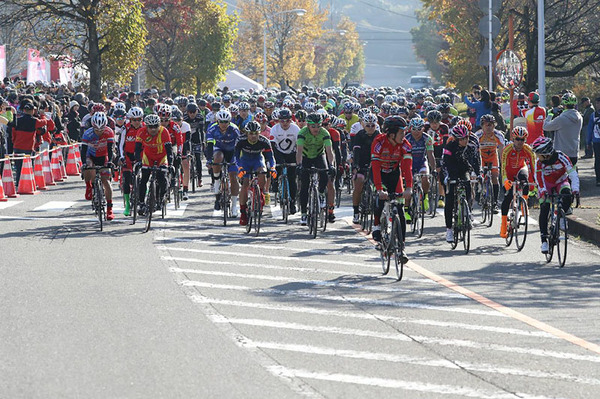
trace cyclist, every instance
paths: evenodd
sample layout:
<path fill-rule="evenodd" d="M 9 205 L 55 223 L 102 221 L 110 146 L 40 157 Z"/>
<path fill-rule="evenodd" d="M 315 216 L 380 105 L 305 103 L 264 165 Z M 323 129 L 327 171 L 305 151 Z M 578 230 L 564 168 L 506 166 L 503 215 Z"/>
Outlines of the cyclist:
<path fill-rule="evenodd" d="M 212 166 L 214 180 L 218 183 L 221 175 L 221 165 L 212 165 L 214 161 L 214 163 L 221 163 L 225 162 L 232 163 L 229 168 L 232 202 L 232 212 L 236 213 L 235 200 L 239 193 L 239 186 L 236 177 L 236 171 L 237 169 L 233 163 L 234 149 L 236 141 L 241 134 L 239 130 L 236 126 L 231 124 L 231 115 L 228 110 L 223 109 L 215 114 L 217 123 L 210 127 L 207 132 L 207 164 Z M 219 184 L 215 184 L 213 190 L 216 195 L 214 210 L 220 210 L 220 189 Z"/>
<path fill-rule="evenodd" d="M 542 243 L 541 248 L 541 253 L 548 253 L 549 245 L 547 241 L 548 231 L 548 217 L 550 209 L 550 199 L 547 197 L 554 192 L 565 195 L 562 203 L 563 209 L 566 213 L 572 202 L 572 195 L 578 194 L 579 190 L 579 179 L 576 171 L 568 156 L 562 152 L 554 149 L 552 139 L 544 137 L 540 137 L 533 143 L 532 147 L 538 158 L 536 165 L 536 172 L 535 179 L 539 190 L 540 206 L 539 222 L 541 238 Z"/>
<path fill-rule="evenodd" d="M 119 146 L 120 161 L 123 173 L 123 180 L 122 184 L 125 203 L 125 209 L 123 214 L 126 216 L 130 216 L 130 200 L 131 188 L 133 184 L 133 174 L 132 176 L 133 164 L 135 161 L 135 148 L 136 138 L 144 126 L 142 120 L 144 113 L 140 107 L 132 107 L 128 113 L 129 122 L 125 126 L 124 132 L 121 134 Z"/>
<path fill-rule="evenodd" d="M 322 120 L 321 115 L 316 113 L 312 113 L 307 116 L 307 126 L 299 131 L 296 144 L 297 148 L 296 158 L 297 170 L 301 179 L 300 201 L 301 211 L 301 225 L 305 226 L 307 222 L 307 212 L 309 181 L 310 177 L 309 173 L 303 170 L 313 167 L 320 169 L 325 169 L 329 164 L 329 177 L 335 176 L 335 161 L 332 149 L 332 142 L 328 131 L 321 126 Z M 324 192 L 329 180 L 326 172 L 319 172 L 319 192 Z M 327 194 L 327 204 L 334 204 L 334 194 L 330 189 Z M 329 220 L 335 220 L 332 206 L 330 205 Z"/>
<path fill-rule="evenodd" d="M 270 131 L 271 141 L 273 151 L 277 164 L 286 163 L 294 163 L 296 159 L 296 142 L 300 128 L 292 120 L 292 113 L 287 109 L 282 109 L 279 113 L 279 123 L 272 127 Z M 296 177 L 295 168 L 288 168 L 288 174 L 289 188 L 291 200 L 290 203 L 290 214 L 296 214 L 296 206 L 295 202 L 297 190 Z M 281 173 L 281 168 L 279 168 L 278 173 Z"/>
<path fill-rule="evenodd" d="M 530 109 L 524 112 L 524 116 L 526 119 L 526 126 L 529 133 L 527 140 L 527 144 L 531 145 L 538 137 L 543 136 L 543 129 L 544 121 L 546 117 L 546 111 L 544 107 L 539 106 L 540 97 L 537 92 L 529 92 L 528 98 L 530 105 Z"/>
<path fill-rule="evenodd" d="M 353 103 L 351 102 L 346 102 L 344 105 L 344 112 L 339 116 L 342 118 L 346 121 L 346 131 L 350 131 L 353 124 L 359 122 L 359 118 L 355 113 L 354 115 L 354 110 Z"/>
<path fill-rule="evenodd" d="M 114 131 L 108 125 L 108 118 L 104 112 L 95 112 L 90 119 L 91 127 L 85 131 L 82 137 L 82 147 L 81 152 L 85 158 L 82 160 L 88 167 L 99 166 L 106 166 L 100 172 L 105 194 L 107 205 L 106 217 L 108 221 L 114 219 L 112 196 L 112 188 L 110 183 L 111 177 L 111 169 L 113 156 L 114 136 Z M 85 198 L 90 201 L 93 196 L 93 191 L 92 180 L 95 179 L 95 170 L 89 169 L 84 171 L 83 175 L 86 183 L 86 189 Z"/>
<path fill-rule="evenodd" d="M 360 220 L 359 206 L 362 192 L 364 185 L 371 163 L 371 152 L 372 144 L 375 139 L 380 133 L 377 127 L 377 116 L 370 113 L 363 116 L 363 124 L 364 128 L 359 131 L 351 140 L 353 168 L 354 190 L 352 195 L 353 209 L 353 223 L 358 224 Z"/>
<path fill-rule="evenodd" d="M 485 114 L 480 118 L 481 130 L 476 133 L 479 141 L 481 159 L 483 165 L 491 165 L 491 169 L 493 192 L 493 213 L 498 214 L 498 204 L 497 206 L 499 191 L 499 154 L 503 154 L 505 138 L 503 133 L 495 129 L 496 123 L 495 117 L 491 114 Z"/>
<path fill-rule="evenodd" d="M 446 229 L 446 241 L 450 243 L 454 241 L 454 235 L 452 227 L 454 203 L 455 199 L 456 184 L 448 184 L 448 181 L 462 179 L 466 179 L 468 173 L 474 169 L 468 159 L 467 149 L 469 144 L 470 134 L 469 129 L 463 124 L 454 127 L 451 131 L 451 138 L 447 143 L 443 151 L 442 162 L 445 185 L 447 187 L 446 194 L 446 202 L 444 210 Z M 470 198 L 471 185 L 466 183 L 467 198 Z"/>
<path fill-rule="evenodd" d="M 385 119 L 383 127 L 383 134 L 377 136 L 373 141 L 371 153 L 372 177 L 380 200 L 374 210 L 374 223 L 372 235 L 375 241 L 380 242 L 381 238 L 380 218 L 384 206 L 384 202 L 388 197 L 388 192 L 384 190 L 392 191 L 399 195 L 401 193 L 406 202 L 411 196 L 413 179 L 411 147 L 404 134 L 408 123 L 400 116 L 390 116 Z M 406 222 L 402 205 L 398 211 L 404 238 L 406 231 Z M 404 251 L 402 255 L 404 261 L 408 260 Z"/>
<path fill-rule="evenodd" d="M 173 160 L 173 152 L 171 140 L 171 136 L 167 128 L 161 125 L 161 118 L 155 114 L 149 114 L 144 118 L 145 126 L 141 129 L 136 138 L 135 151 L 136 167 L 142 167 L 142 171 L 138 194 L 139 208 L 138 212 L 140 216 L 144 216 L 148 212 L 154 212 L 154 210 L 161 208 L 161 202 L 167 189 L 167 174 L 169 165 L 171 165 Z M 147 185 L 151 172 L 149 168 L 157 165 L 160 169 L 156 174 L 158 185 L 158 191 L 156 209 L 146 209 L 145 200 Z"/>
<path fill-rule="evenodd" d="M 501 224 L 500 235 L 503 239 L 507 237 L 507 216 L 513 196 L 511 189 L 513 182 L 516 177 L 523 185 L 523 195 L 528 196 L 530 189 L 528 182 L 533 186 L 535 161 L 533 151 L 526 141 L 529 134 L 527 129 L 521 126 L 518 126 L 512 129 L 511 136 L 512 142 L 505 147 L 502 153 L 502 160 L 501 164 L 502 170 L 502 179 L 505 190 L 505 196 L 501 206 L 502 223 Z"/>
<path fill-rule="evenodd" d="M 308 115 L 308 114 L 305 110 L 301 109 L 297 111 L 296 111 L 295 115 L 296 121 L 297 126 L 301 129 L 306 126 L 306 119 Z"/>
<path fill-rule="evenodd" d="M 441 161 L 443 153 L 443 149 L 445 146 L 449 136 L 449 128 L 447 124 L 443 122 L 443 115 L 440 111 L 436 112 L 430 111 L 427 116 L 428 121 L 425 125 L 424 130 L 433 140 L 433 150 L 435 161 L 435 171 L 440 178 L 438 178 L 438 188 L 439 198 L 437 206 L 441 208 L 445 206 L 444 198 L 443 194 L 445 190 L 441 176 Z"/>
<path fill-rule="evenodd" d="M 194 103 L 189 103 L 186 107 L 186 113 L 183 120 L 190 125 L 190 130 L 189 134 L 186 134 L 184 146 L 183 150 L 185 154 L 192 152 L 195 158 L 195 165 L 197 173 L 198 182 L 198 187 L 202 187 L 202 154 L 204 143 L 204 129 L 205 115 L 200 110 L 198 106 Z M 206 107 L 206 101 L 201 99 L 198 103 L 203 103 Z"/>
<path fill-rule="evenodd" d="M 419 118 L 414 118 L 409 122 L 410 131 L 406 136 L 407 141 L 411 144 L 412 152 L 412 169 L 413 173 L 418 173 L 423 175 L 421 179 L 424 195 L 423 203 L 426 210 L 429 209 L 429 200 L 428 196 L 430 185 L 428 174 L 435 164 L 433 149 L 433 139 L 429 134 L 424 133 L 425 123 L 423 119 Z M 438 111 L 434 110 L 427 114 L 435 119 L 441 116 Z M 405 215 L 408 224 L 411 220 L 410 214 L 407 211 Z M 410 205 L 410 198 L 406 204 L 407 210 Z"/>
<path fill-rule="evenodd" d="M 191 125 L 183 120 L 183 113 L 177 108 L 172 109 L 172 118 L 175 125 L 179 127 L 181 136 L 184 137 L 184 143 L 178 155 L 178 159 L 181 158 L 180 165 L 175 166 L 177 167 L 181 166 L 183 172 L 182 195 L 182 199 L 186 202 L 189 198 L 188 190 L 190 178 L 190 170 L 189 159 L 186 155 L 190 152 L 186 147 L 186 143 L 185 139 L 189 137 L 191 132 Z M 189 149 L 189 144 L 187 146 Z"/>
<path fill-rule="evenodd" d="M 275 166 L 275 161 L 270 142 L 268 139 L 260 134 L 261 126 L 255 121 L 250 121 L 246 127 L 244 136 L 240 136 L 237 140 L 234 151 L 235 157 L 235 163 L 238 169 L 238 176 L 242 181 L 242 186 L 239 194 L 240 210 L 240 225 L 244 226 L 248 224 L 247 204 L 249 181 L 249 177 L 252 172 L 266 172 L 266 166 L 263 154 L 267 156 L 271 175 L 274 179 L 277 176 Z M 261 205 L 265 203 L 264 198 L 266 188 L 266 176 L 260 173 L 258 177 L 261 190 Z"/>

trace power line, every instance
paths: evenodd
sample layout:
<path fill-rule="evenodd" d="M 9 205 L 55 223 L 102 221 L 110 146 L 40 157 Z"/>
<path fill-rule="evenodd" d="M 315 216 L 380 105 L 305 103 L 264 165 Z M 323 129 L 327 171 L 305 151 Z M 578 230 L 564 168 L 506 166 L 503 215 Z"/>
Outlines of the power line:
<path fill-rule="evenodd" d="M 382 7 L 371 4 L 365 1 L 358 0 L 358 2 L 359 2 L 368 6 L 374 8 L 393 14 L 409 18 L 414 19 L 418 19 L 413 15 L 411 15 L 399 13 Z"/>

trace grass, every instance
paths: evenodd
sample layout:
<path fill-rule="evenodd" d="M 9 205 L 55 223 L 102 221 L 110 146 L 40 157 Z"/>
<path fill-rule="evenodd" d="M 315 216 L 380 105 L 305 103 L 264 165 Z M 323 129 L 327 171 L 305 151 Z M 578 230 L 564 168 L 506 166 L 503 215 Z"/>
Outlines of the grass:
<path fill-rule="evenodd" d="M 459 113 L 460 116 L 466 116 L 467 106 L 466 104 L 461 102 L 462 103 L 455 103 L 454 106 Z"/>

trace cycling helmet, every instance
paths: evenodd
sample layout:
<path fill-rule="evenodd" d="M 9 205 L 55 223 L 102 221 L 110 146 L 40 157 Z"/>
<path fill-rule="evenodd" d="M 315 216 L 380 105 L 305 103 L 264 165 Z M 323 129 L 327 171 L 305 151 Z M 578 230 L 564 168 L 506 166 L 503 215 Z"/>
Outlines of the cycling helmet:
<path fill-rule="evenodd" d="M 335 118 L 332 124 L 335 128 L 341 129 L 345 129 L 347 125 L 346 120 L 343 118 Z"/>
<path fill-rule="evenodd" d="M 408 115 L 409 113 L 409 111 L 407 107 L 403 106 L 399 107 L 398 108 L 398 115 L 402 116 L 403 115 Z"/>
<path fill-rule="evenodd" d="M 577 104 L 577 97 L 572 93 L 565 93 L 562 97 L 562 104 L 566 106 L 572 106 Z"/>
<path fill-rule="evenodd" d="M 316 113 L 312 113 L 307 116 L 306 120 L 308 124 L 315 124 L 320 125 L 322 122 L 322 118 L 320 114 Z"/>
<path fill-rule="evenodd" d="M 265 110 L 267 108 L 274 108 L 275 105 L 274 104 L 272 101 L 266 101 L 264 102 L 264 106 Z"/>
<path fill-rule="evenodd" d="M 379 121 L 378 120 L 377 116 L 371 113 L 369 113 L 364 116 L 363 120 L 365 124 L 375 124 Z"/>
<path fill-rule="evenodd" d="M 514 127 L 511 133 L 511 139 L 513 140 L 517 138 L 522 139 L 526 139 L 528 136 L 528 132 L 526 128 L 521 126 L 518 126 Z"/>
<path fill-rule="evenodd" d="M 304 109 L 305 109 L 307 113 L 312 113 L 314 111 L 315 107 L 314 103 L 310 102 L 306 102 L 304 105 Z"/>
<path fill-rule="evenodd" d="M 389 110 L 390 115 L 398 115 L 398 112 L 400 107 L 396 105 L 392 105 L 390 108 L 390 112 Z"/>
<path fill-rule="evenodd" d="M 320 100 L 318 101 L 327 101 L 327 96 L 326 94 L 323 94 L 319 95 L 318 99 Z"/>
<path fill-rule="evenodd" d="M 394 102 L 394 100 L 392 96 L 393 95 L 387 95 L 384 97 L 384 101 L 388 103 L 390 103 Z"/>
<path fill-rule="evenodd" d="M 106 110 L 104 104 L 100 103 L 94 103 L 91 108 L 91 111 L 95 113 L 98 112 L 102 112 L 103 114 Z"/>
<path fill-rule="evenodd" d="M 554 154 L 555 150 L 553 144 L 552 139 L 542 136 L 536 139 L 532 144 L 532 148 L 535 153 L 541 155 L 550 155 Z"/>
<path fill-rule="evenodd" d="M 188 105 L 189 101 L 190 100 L 186 97 L 181 96 L 181 97 L 176 98 L 175 102 L 178 106 L 182 107 L 186 107 Z"/>
<path fill-rule="evenodd" d="M 189 103 L 186 107 L 186 112 L 191 113 L 197 112 L 198 110 L 198 106 L 194 103 Z"/>
<path fill-rule="evenodd" d="M 172 109 L 170 105 L 164 104 L 159 108 L 159 109 L 157 113 L 160 118 L 163 119 L 170 118 Z"/>
<path fill-rule="evenodd" d="M 494 116 L 491 114 L 486 114 L 480 117 L 480 124 L 483 124 L 484 122 L 496 124 L 496 120 Z"/>
<path fill-rule="evenodd" d="M 118 102 L 114 105 L 114 109 L 115 111 L 119 110 L 126 111 L 126 105 L 122 102 Z"/>
<path fill-rule="evenodd" d="M 225 122 L 230 122 L 232 117 L 230 112 L 226 109 L 221 109 L 223 110 L 219 110 L 215 115 L 215 120 L 218 122 L 227 121 Z"/>
<path fill-rule="evenodd" d="M 409 111 L 411 110 L 415 110 L 416 108 L 416 104 L 413 102 L 407 102 L 406 106 Z"/>
<path fill-rule="evenodd" d="M 278 108 L 277 108 L 272 111 L 271 116 L 272 120 L 279 120 L 279 113 L 280 109 Z"/>
<path fill-rule="evenodd" d="M 465 126 L 468 130 L 469 132 L 472 131 L 472 125 L 470 121 L 466 119 L 460 119 L 456 124 L 456 125 L 460 125 Z"/>
<path fill-rule="evenodd" d="M 367 109 L 369 110 L 371 114 L 372 113 L 376 115 L 380 113 L 380 111 L 379 107 L 378 107 L 374 105 L 371 106 Z"/>
<path fill-rule="evenodd" d="M 296 120 L 302 122 L 306 121 L 306 120 L 308 114 L 305 110 L 301 109 L 296 112 L 295 115 Z"/>
<path fill-rule="evenodd" d="M 454 116 L 449 122 L 449 127 L 451 128 L 457 125 L 457 124 L 462 118 L 458 116 Z"/>
<path fill-rule="evenodd" d="M 437 106 L 438 111 L 443 114 L 449 114 L 451 109 L 451 108 L 450 104 L 446 103 L 442 103 Z"/>
<path fill-rule="evenodd" d="M 354 103 L 352 103 L 353 109 L 354 112 L 358 112 L 361 108 L 362 110 L 362 105 L 360 103 L 356 102 Z"/>
<path fill-rule="evenodd" d="M 121 109 L 116 109 L 113 113 L 112 117 L 113 116 L 115 118 L 124 118 L 126 115 L 126 111 Z"/>
<path fill-rule="evenodd" d="M 148 114 L 144 119 L 146 126 L 151 127 L 155 127 L 160 125 L 160 118 L 158 115 L 154 114 Z"/>
<path fill-rule="evenodd" d="M 289 109 L 293 108 L 294 104 L 294 101 L 290 99 L 285 99 L 282 103 L 282 107 L 288 108 Z"/>
<path fill-rule="evenodd" d="M 235 114 L 239 113 L 239 107 L 237 105 L 233 104 L 228 108 L 228 109 L 231 114 Z"/>
<path fill-rule="evenodd" d="M 215 100 L 215 96 L 211 94 L 207 94 L 206 97 L 206 101 L 209 103 L 213 103 Z"/>
<path fill-rule="evenodd" d="M 457 124 L 451 131 L 451 135 L 458 139 L 467 138 L 469 135 L 469 131 L 465 125 L 463 125 Z"/>
<path fill-rule="evenodd" d="M 101 129 L 105 128 L 108 124 L 108 119 L 105 113 L 103 112 L 97 112 L 92 116 L 91 121 L 92 127 L 96 129 Z"/>
<path fill-rule="evenodd" d="M 388 116 L 384 121 L 383 128 L 383 132 L 387 134 L 396 134 L 400 129 L 404 130 L 407 126 L 406 120 L 399 116 Z"/>
<path fill-rule="evenodd" d="M 388 114 L 390 113 L 391 105 L 389 103 L 385 102 L 381 104 L 381 107 L 380 107 L 383 113 Z"/>
<path fill-rule="evenodd" d="M 436 110 L 432 110 L 427 113 L 427 118 L 429 122 L 441 122 L 442 117 L 442 113 L 440 111 Z"/>
<path fill-rule="evenodd" d="M 365 108 L 366 109 L 361 109 L 357 114 L 357 115 L 361 121 L 364 117 L 366 115 L 371 112 L 369 110 Z"/>
<path fill-rule="evenodd" d="M 264 123 L 268 122 L 268 120 L 267 116 L 263 112 L 259 112 L 254 116 L 254 120 L 255 120 L 259 123 Z"/>
<path fill-rule="evenodd" d="M 158 114 L 159 111 L 163 105 L 164 104 L 158 103 L 156 103 L 153 108 L 153 112 L 156 114 Z"/>
<path fill-rule="evenodd" d="M 178 121 L 184 120 L 183 119 L 183 113 L 178 109 L 173 109 L 171 115 L 173 120 Z"/>
<path fill-rule="evenodd" d="M 247 102 L 240 102 L 238 106 L 238 107 L 240 111 L 245 110 L 249 110 L 250 108 L 250 104 Z"/>
<path fill-rule="evenodd" d="M 213 112 L 215 112 L 219 110 L 220 110 L 221 106 L 222 105 L 218 102 L 214 102 L 211 104 L 211 108 Z"/>
<path fill-rule="evenodd" d="M 197 102 L 197 106 L 199 107 L 203 107 L 207 106 L 208 103 L 207 100 L 203 99 L 199 99 Z"/>
<path fill-rule="evenodd" d="M 144 114 L 143 110 L 139 107 L 132 107 L 129 111 L 128 116 L 130 119 L 133 118 L 143 118 Z"/>
<path fill-rule="evenodd" d="M 278 119 L 281 120 L 287 120 L 292 118 L 292 114 L 290 110 L 286 108 L 283 108 L 279 110 L 278 115 Z"/>
<path fill-rule="evenodd" d="M 222 98 L 223 102 L 230 102 L 232 98 L 229 94 L 224 94 Z"/>
<path fill-rule="evenodd" d="M 409 124 L 411 129 L 416 129 L 418 130 L 423 128 L 425 124 L 425 122 L 422 118 L 418 117 L 416 117 L 411 119 Z"/>
<path fill-rule="evenodd" d="M 261 131 L 261 127 L 259 123 L 256 121 L 251 121 L 246 125 L 245 129 L 246 133 L 255 132 L 259 132 Z"/>
<path fill-rule="evenodd" d="M 528 96 L 530 102 L 534 104 L 538 104 L 540 100 L 540 97 L 538 93 L 534 91 L 535 92 L 530 92 Z"/>
<path fill-rule="evenodd" d="M 350 113 L 354 111 L 354 108 L 352 103 L 350 102 L 346 102 L 343 107 L 344 112 L 346 113 Z"/>
<path fill-rule="evenodd" d="M 402 96 L 398 97 L 398 98 L 396 102 L 399 106 L 405 106 L 406 104 L 406 98 Z"/>

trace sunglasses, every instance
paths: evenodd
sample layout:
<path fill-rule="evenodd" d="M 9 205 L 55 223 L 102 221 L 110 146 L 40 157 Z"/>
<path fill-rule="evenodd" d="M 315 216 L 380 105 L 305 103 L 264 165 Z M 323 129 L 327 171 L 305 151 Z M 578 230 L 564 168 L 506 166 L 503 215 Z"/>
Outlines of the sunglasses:
<path fill-rule="evenodd" d="M 291 121 L 291 119 L 281 119 L 280 122 L 283 123 L 290 123 Z"/>
<path fill-rule="evenodd" d="M 168 118 L 161 118 L 161 120 L 160 118 L 161 122 L 168 122 L 171 120 Z"/>
<path fill-rule="evenodd" d="M 308 125 L 309 128 L 313 127 L 314 128 L 320 128 L 321 126 L 320 124 L 310 123 Z"/>
<path fill-rule="evenodd" d="M 377 126 L 374 124 L 366 124 L 365 127 L 368 128 L 373 128 Z"/>
<path fill-rule="evenodd" d="M 219 124 L 227 124 L 231 122 L 228 121 L 218 121 Z"/>
<path fill-rule="evenodd" d="M 525 139 L 523 138 L 515 138 L 514 141 L 525 141 Z"/>
<path fill-rule="evenodd" d="M 157 129 L 160 127 L 157 125 L 147 125 L 147 128 L 150 129 Z"/>
<path fill-rule="evenodd" d="M 130 121 L 133 122 L 140 122 L 143 120 L 140 118 L 131 118 Z"/>

